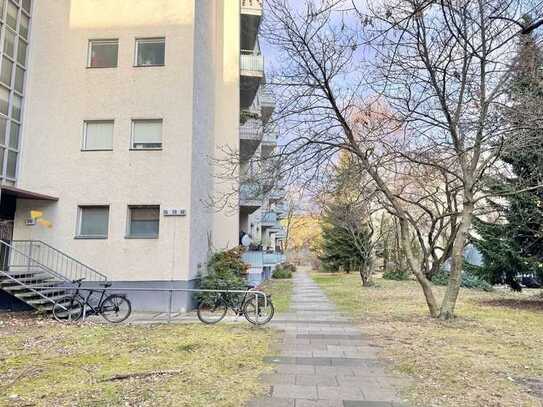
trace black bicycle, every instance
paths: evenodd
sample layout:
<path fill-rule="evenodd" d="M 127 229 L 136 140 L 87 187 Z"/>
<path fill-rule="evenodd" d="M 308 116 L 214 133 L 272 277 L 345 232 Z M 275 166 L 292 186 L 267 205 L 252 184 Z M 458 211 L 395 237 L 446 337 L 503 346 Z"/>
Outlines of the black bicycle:
<path fill-rule="evenodd" d="M 89 292 L 86 297 L 80 294 L 82 282 L 84 278 L 72 281 L 77 286 L 73 295 L 67 296 L 57 301 L 53 308 L 53 315 L 57 320 L 62 322 L 71 321 L 76 321 L 82 318 L 84 311 L 86 316 L 91 315 L 100 315 L 107 321 L 113 323 L 120 323 L 126 320 L 130 316 L 132 308 L 129 300 L 124 295 L 118 294 L 113 294 L 106 296 L 107 288 L 111 287 L 112 283 L 107 283 L 101 284 L 105 289 L 98 289 L 86 288 L 82 290 Z M 98 302 L 90 301 L 94 293 L 100 293 L 100 298 Z"/>
<path fill-rule="evenodd" d="M 201 300 L 197 310 L 197 315 L 200 321 L 206 324 L 214 324 L 219 322 L 226 316 L 228 309 L 232 309 L 236 316 L 243 316 L 251 323 L 255 325 L 263 325 L 269 322 L 273 317 L 275 310 L 269 294 L 266 298 L 261 294 L 254 293 L 255 287 L 251 286 L 247 286 L 247 290 L 243 293 L 233 293 L 228 291 L 215 293 L 208 293 L 205 299 Z"/>

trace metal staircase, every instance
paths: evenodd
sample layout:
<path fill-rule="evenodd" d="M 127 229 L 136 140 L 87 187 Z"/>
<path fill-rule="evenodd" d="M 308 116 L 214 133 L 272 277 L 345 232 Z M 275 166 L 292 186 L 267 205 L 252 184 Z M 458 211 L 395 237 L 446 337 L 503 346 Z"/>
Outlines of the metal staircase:
<path fill-rule="evenodd" d="M 84 278 L 86 284 L 103 283 L 107 281 L 107 277 L 59 250 L 41 241 L 33 240 L 16 240 L 9 242 L 0 239 L 0 289 L 16 297 L 37 310 L 46 313 L 50 313 L 56 303 L 63 303 L 62 299 L 66 297 L 73 280 Z"/>

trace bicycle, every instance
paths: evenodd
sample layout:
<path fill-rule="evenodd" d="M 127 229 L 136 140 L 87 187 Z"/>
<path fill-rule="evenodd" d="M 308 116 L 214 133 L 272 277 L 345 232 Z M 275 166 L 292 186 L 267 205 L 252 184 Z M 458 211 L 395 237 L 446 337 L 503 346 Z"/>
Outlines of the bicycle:
<path fill-rule="evenodd" d="M 205 324 L 216 324 L 226 316 L 228 309 L 233 310 L 237 318 L 242 315 L 251 323 L 255 325 L 263 325 L 269 322 L 273 317 L 275 310 L 269 294 L 265 300 L 263 295 L 254 293 L 250 294 L 256 287 L 248 286 L 242 298 L 238 300 L 240 296 L 226 290 L 210 296 L 211 298 L 201 301 L 198 307 L 197 312 L 198 319 Z"/>
<path fill-rule="evenodd" d="M 53 308 L 53 315 L 56 320 L 60 322 L 71 321 L 76 321 L 82 318 L 84 311 L 86 315 L 100 315 L 107 321 L 111 323 L 120 323 L 126 320 L 130 316 L 132 308 L 129 300 L 124 295 L 118 294 L 113 294 L 106 296 L 107 288 L 111 287 L 112 283 L 107 283 L 101 284 L 105 289 L 83 289 L 89 292 L 86 297 L 80 294 L 81 286 L 84 278 L 71 282 L 77 286 L 73 295 L 67 296 L 56 302 Z M 101 293 L 98 303 L 94 305 L 89 301 L 91 297 L 96 291 Z"/>

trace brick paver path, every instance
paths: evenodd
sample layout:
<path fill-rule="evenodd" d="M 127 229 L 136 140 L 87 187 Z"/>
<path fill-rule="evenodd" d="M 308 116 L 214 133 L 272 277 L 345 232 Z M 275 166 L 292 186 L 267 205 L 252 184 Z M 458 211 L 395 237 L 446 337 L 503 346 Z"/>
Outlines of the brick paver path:
<path fill-rule="evenodd" d="M 301 270 L 295 273 L 293 280 L 294 287 L 291 305 L 288 313 L 276 315 L 271 325 L 284 331 L 277 355 L 266 356 L 266 361 L 274 366 L 274 372 L 262 378 L 270 387 L 269 394 L 265 397 L 250 402 L 249 407 L 387 407 L 406 406 L 400 403 L 397 390 L 405 380 L 388 375 L 377 359 L 376 354 L 379 349 L 372 345 L 350 321 L 338 313 L 332 303 L 305 271 Z"/>

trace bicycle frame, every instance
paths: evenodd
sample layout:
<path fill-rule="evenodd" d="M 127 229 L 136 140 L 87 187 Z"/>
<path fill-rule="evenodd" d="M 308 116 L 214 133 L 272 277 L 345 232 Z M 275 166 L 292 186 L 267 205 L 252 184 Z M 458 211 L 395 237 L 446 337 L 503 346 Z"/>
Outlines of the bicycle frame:
<path fill-rule="evenodd" d="M 82 300 L 83 304 L 83 313 L 82 318 L 85 319 L 87 312 L 87 307 L 91 309 L 93 314 L 99 315 L 99 314 L 107 290 L 103 289 L 82 289 L 89 292 L 86 297 L 80 294 L 81 288 L 81 284 L 80 282 L 72 298 L 78 298 Z M 90 303 L 90 297 L 96 292 L 101 292 L 100 298 L 97 304 L 97 309 Z"/>

